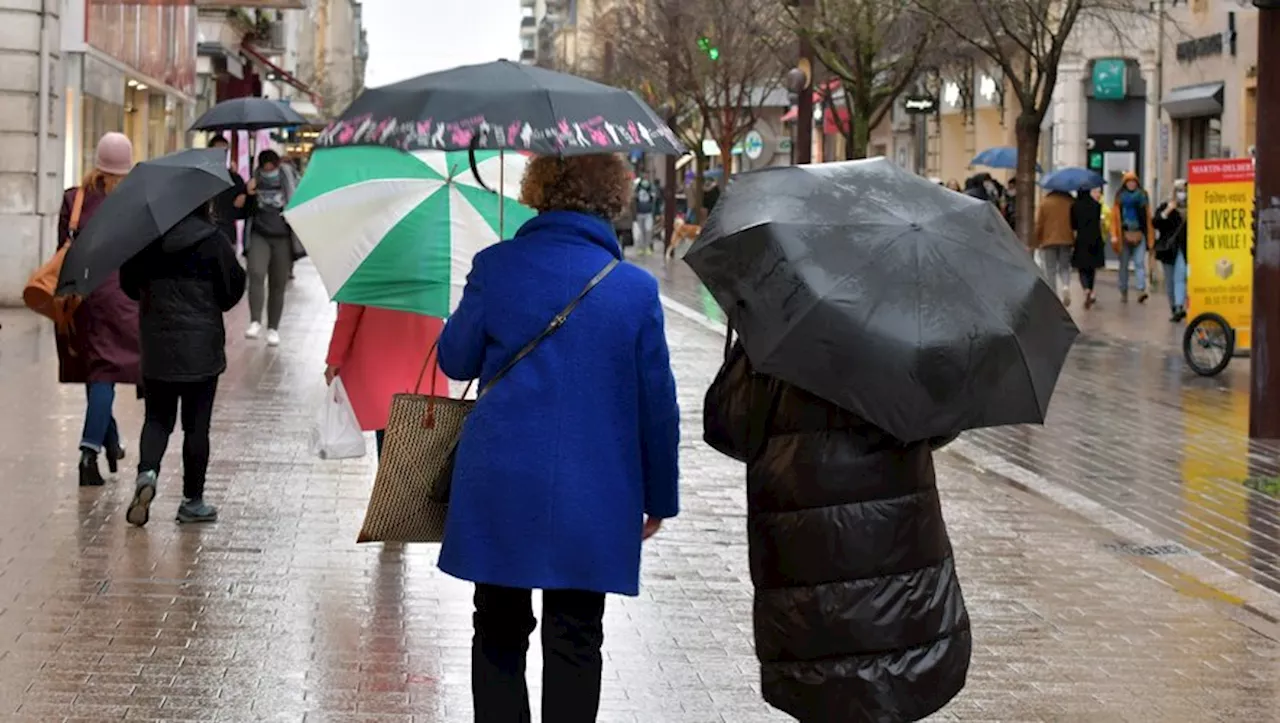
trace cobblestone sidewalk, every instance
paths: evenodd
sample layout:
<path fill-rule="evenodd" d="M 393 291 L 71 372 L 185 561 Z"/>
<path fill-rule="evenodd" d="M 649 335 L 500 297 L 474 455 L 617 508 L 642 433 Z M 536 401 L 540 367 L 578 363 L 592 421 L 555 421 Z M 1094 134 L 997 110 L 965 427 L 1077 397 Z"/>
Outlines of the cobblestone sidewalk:
<path fill-rule="evenodd" d="M 123 480 L 100 490 L 77 490 L 74 464 L 83 392 L 56 386 L 49 335 L 22 314 L 0 314 L 0 405 L 9 410 L 0 439 L 0 474 L 8 495 L 0 510 L 0 721 L 215 720 L 458 722 L 469 720 L 469 589 L 435 571 L 433 547 L 356 546 L 354 542 L 373 474 L 370 461 L 326 463 L 310 458 L 306 441 L 332 315 L 309 268 L 300 266 L 284 329 L 285 345 L 274 352 L 234 339 L 215 422 L 210 498 L 221 505 L 222 521 L 206 528 L 178 528 L 165 512 L 178 504 L 178 483 L 167 471 L 151 526 L 129 530 L 122 517 L 130 490 Z M 969 686 L 937 721 L 1262 721 L 1280 704 L 1279 648 L 1264 626 L 1241 624 L 1239 612 L 1213 598 L 1174 589 L 1163 571 L 1116 551 L 1113 538 L 1092 524 L 945 453 L 939 457 L 941 490 L 975 627 L 976 652 Z M 642 597 L 609 601 L 603 721 L 658 723 L 786 721 L 760 702 L 752 651 L 741 468 L 699 442 L 701 396 L 717 366 L 722 341 L 704 328 L 673 314 L 668 323 L 684 413 L 684 514 L 647 547 Z M 122 398 L 120 420 L 132 443 L 139 427 L 139 404 Z"/>

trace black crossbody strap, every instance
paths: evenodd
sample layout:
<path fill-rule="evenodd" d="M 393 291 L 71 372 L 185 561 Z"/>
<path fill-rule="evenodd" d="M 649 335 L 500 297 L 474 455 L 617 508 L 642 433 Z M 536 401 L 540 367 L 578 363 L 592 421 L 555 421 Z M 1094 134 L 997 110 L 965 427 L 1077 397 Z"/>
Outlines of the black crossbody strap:
<path fill-rule="evenodd" d="M 620 261 L 615 258 L 599 272 L 561 312 L 557 314 L 543 331 L 528 343 L 489 380 L 477 395 L 477 400 L 481 397 L 499 381 L 503 378 L 520 362 L 527 357 L 544 341 L 559 330 L 564 324 L 572 313 L 588 295 L 595 288 L 619 265 Z"/>

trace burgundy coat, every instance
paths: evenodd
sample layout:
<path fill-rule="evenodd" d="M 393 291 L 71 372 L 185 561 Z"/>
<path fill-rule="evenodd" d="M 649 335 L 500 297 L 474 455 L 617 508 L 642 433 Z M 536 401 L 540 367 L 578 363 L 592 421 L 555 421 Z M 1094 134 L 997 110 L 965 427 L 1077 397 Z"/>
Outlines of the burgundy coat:
<path fill-rule="evenodd" d="M 110 275 L 105 282 L 86 297 L 75 313 L 73 330 L 70 335 L 56 335 L 59 363 L 59 380 L 64 383 L 106 382 L 128 384 L 140 384 L 139 311 L 137 303 L 128 298 L 121 289 L 118 272 Z M 76 192 L 74 188 L 65 192 L 59 219 L 59 246 L 67 242 L 70 223 Z M 86 192 L 78 227 L 82 230 L 106 196 L 93 190 Z"/>

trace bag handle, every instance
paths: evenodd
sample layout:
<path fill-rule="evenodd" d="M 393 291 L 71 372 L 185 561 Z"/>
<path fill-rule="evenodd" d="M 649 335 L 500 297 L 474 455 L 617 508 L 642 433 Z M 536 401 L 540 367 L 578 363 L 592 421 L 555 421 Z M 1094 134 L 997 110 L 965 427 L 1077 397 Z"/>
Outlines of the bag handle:
<path fill-rule="evenodd" d="M 579 293 L 540 333 L 517 352 L 478 392 L 477 400 L 482 397 L 499 381 L 506 376 L 516 365 L 527 357 L 544 341 L 559 330 L 588 294 L 613 272 L 620 263 L 620 259 L 614 258 L 601 271 L 597 273 Z M 433 360 L 438 370 L 438 347 L 439 343 L 438 338 L 429 351 L 415 386 L 415 395 L 420 392 L 425 375 Z M 430 427 L 434 425 L 434 410 L 438 375 L 433 373 L 424 426 Z M 464 391 L 463 398 L 467 395 L 475 382 L 472 380 Z"/>

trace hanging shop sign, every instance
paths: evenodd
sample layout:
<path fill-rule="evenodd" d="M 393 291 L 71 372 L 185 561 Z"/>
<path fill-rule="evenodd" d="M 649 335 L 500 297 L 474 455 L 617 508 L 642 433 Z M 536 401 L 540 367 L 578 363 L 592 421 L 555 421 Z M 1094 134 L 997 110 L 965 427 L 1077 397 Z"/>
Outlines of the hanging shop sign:
<path fill-rule="evenodd" d="M 1092 98 L 1099 100 L 1124 100 L 1127 95 L 1128 66 L 1125 60 L 1120 58 L 1108 58 L 1094 60 L 1092 71 Z"/>
<path fill-rule="evenodd" d="M 1192 316 L 1210 312 L 1220 314 L 1237 332 L 1237 348 L 1249 348 L 1252 305 L 1253 268 L 1252 252 L 1254 193 L 1254 164 L 1252 159 L 1235 159 L 1191 161 L 1188 165 L 1188 196 L 1187 219 L 1188 243 L 1188 306 Z"/>
<path fill-rule="evenodd" d="M 931 96 L 921 95 L 913 95 L 904 97 L 904 108 L 907 114 L 927 114 L 934 113 L 937 108 L 937 100 Z"/>

